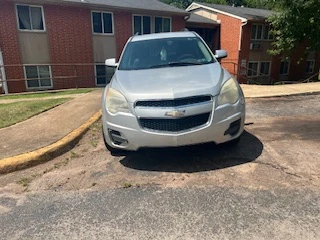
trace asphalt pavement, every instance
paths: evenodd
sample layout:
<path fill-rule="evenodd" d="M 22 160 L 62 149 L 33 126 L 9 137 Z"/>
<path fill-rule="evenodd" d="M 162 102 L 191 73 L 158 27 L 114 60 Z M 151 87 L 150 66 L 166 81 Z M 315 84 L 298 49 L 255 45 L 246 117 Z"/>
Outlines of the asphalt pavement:
<path fill-rule="evenodd" d="M 320 151 L 320 114 L 320 95 L 247 99 L 247 116 L 245 132 L 237 146 L 231 147 L 196 146 L 184 148 L 141 151 L 137 153 L 117 157 L 111 156 L 104 146 L 99 122 L 95 123 L 72 150 L 46 163 L 13 173 L 0 175 L 0 239 L 171 239 L 298 239 L 307 240 L 320 239 Z"/>
<path fill-rule="evenodd" d="M 222 239 L 257 240 L 268 239 L 299 240 L 303 239 L 316 240 L 320 239 L 320 193 L 302 190 L 292 191 L 277 190 L 271 191 L 241 189 L 215 188 L 208 188 L 166 189 L 150 187 L 109 190 L 94 192 L 66 192 L 62 194 L 50 192 L 30 194 L 24 197 L 0 199 L 11 211 L 1 216 L 0 221 L 0 239 L 95 239 L 116 239 L 145 240 L 149 239 L 156 240 Z"/>

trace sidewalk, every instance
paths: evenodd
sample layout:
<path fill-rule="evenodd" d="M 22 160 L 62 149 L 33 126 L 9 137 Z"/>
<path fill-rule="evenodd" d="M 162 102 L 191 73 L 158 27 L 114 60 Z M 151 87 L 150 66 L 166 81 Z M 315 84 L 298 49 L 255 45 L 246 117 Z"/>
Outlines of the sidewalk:
<path fill-rule="evenodd" d="M 83 95 L 69 101 L 53 109 L 33 117 L 25 121 L 6 128 L 0 129 L 0 174 L 11 171 L 27 167 L 43 161 L 49 160 L 54 155 L 50 154 L 55 150 L 55 154 L 61 153 L 61 148 L 72 147 L 70 143 L 73 142 L 81 136 L 91 124 L 101 116 L 101 97 L 103 89 L 99 89 Z M 313 83 L 282 85 L 273 86 L 241 85 L 245 94 L 246 98 L 272 97 L 305 94 L 320 93 L 320 82 Z"/>
<path fill-rule="evenodd" d="M 276 85 L 254 85 L 242 84 L 241 86 L 243 90 L 244 94 L 246 98 L 272 97 L 284 96 L 291 95 L 310 94 L 315 93 L 319 93 L 320 91 L 320 80 L 319 82 L 307 83 L 296 84 Z"/>
<path fill-rule="evenodd" d="M 49 145 L 61 139 L 74 130 L 78 128 L 100 110 L 101 106 L 101 101 L 102 89 L 93 91 L 71 100 L 57 107 L 43 113 L 35 116 L 25 121 L 0 130 L 0 160 L 9 157 L 32 151 Z"/>

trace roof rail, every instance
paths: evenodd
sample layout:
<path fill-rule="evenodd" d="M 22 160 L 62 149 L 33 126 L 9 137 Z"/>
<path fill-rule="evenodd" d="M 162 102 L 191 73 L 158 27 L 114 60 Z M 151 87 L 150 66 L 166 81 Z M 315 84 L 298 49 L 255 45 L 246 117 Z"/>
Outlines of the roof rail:
<path fill-rule="evenodd" d="M 188 32 L 190 30 L 188 28 L 184 28 L 179 31 L 183 31 Z"/>

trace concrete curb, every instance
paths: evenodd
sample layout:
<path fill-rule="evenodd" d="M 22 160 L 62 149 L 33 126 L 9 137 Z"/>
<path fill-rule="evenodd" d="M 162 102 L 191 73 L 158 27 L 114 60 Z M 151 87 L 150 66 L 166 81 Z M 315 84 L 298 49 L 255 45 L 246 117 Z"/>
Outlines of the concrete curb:
<path fill-rule="evenodd" d="M 92 124 L 101 118 L 102 112 L 101 110 L 95 114 L 88 120 L 78 128 L 74 130 L 70 133 L 61 139 L 54 143 L 50 145 L 34 151 L 26 153 L 11 157 L 5 158 L 0 160 L 0 174 L 12 172 L 18 170 L 24 169 L 38 164 L 43 162 L 48 161 L 55 157 L 60 155 L 73 148 L 80 139 L 85 132 L 89 129 Z"/>
<path fill-rule="evenodd" d="M 246 100 L 247 99 L 266 98 L 277 98 L 286 97 L 303 96 L 307 96 L 320 95 L 320 91 L 314 91 L 312 92 L 295 93 L 282 94 L 270 95 L 254 96 L 250 96 L 246 97 L 245 95 Z"/>

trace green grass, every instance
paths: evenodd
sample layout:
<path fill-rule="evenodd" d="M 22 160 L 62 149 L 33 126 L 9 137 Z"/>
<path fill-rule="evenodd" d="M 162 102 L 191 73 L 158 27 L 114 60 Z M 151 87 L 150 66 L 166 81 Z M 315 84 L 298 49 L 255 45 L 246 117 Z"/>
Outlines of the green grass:
<path fill-rule="evenodd" d="M 0 95 L 0 100 L 9 99 L 16 99 L 35 98 L 51 97 L 56 96 L 62 96 L 72 94 L 78 94 L 87 93 L 93 90 L 93 89 L 88 88 L 90 89 L 76 89 L 63 91 L 47 92 L 40 93 L 20 94 L 16 94 L 7 96 L 5 95 Z"/>
<path fill-rule="evenodd" d="M 16 182 L 16 183 L 24 187 L 28 187 L 32 180 L 32 178 L 23 178 L 19 180 Z"/>
<path fill-rule="evenodd" d="M 16 102 L 14 103 L 0 104 L 0 128 L 3 128 L 25 120 L 33 116 L 52 108 L 65 102 L 69 100 L 71 98 L 62 98 L 58 99 L 35 100 Z"/>

